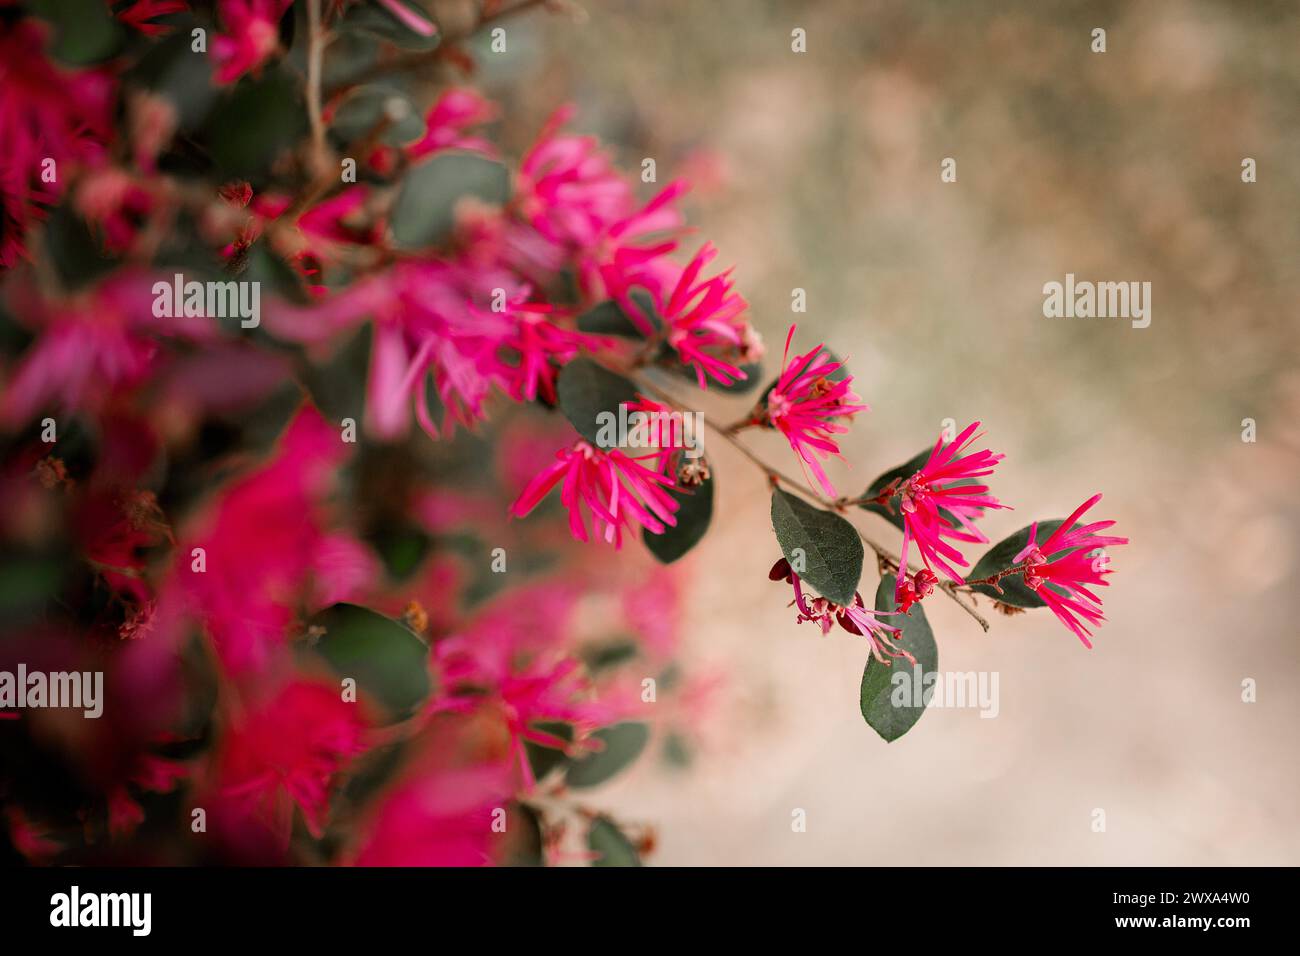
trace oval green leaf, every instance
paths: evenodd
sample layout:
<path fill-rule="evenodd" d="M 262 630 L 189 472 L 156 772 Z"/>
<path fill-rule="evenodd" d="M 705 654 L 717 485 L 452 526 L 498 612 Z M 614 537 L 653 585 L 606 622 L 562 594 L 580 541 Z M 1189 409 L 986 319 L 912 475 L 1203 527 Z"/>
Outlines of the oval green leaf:
<path fill-rule="evenodd" d="M 509 172 L 503 164 L 476 155 L 464 153 L 443 153 L 414 166 L 406 176 L 392 213 L 391 226 L 394 240 L 404 248 L 415 249 L 436 245 L 449 237 L 454 226 L 456 205 L 461 198 L 471 196 L 490 204 L 501 205 L 508 199 L 510 190 Z"/>
<path fill-rule="evenodd" d="M 687 490 L 675 490 L 671 492 L 680 504 L 675 516 L 678 524 L 666 527 L 663 534 L 655 534 L 647 530 L 643 530 L 643 538 L 647 547 L 658 560 L 666 564 L 676 561 L 690 551 L 704 536 L 710 524 L 713 511 L 714 482 L 711 476 L 694 488 Z"/>
<path fill-rule="evenodd" d="M 996 545 L 979 560 L 971 571 L 964 576 L 968 580 L 976 580 L 991 576 L 1013 565 L 1015 556 L 1028 544 L 1030 526 L 1027 526 Z M 973 585 L 973 590 L 994 598 L 1001 603 L 1022 608 L 1033 608 L 1046 606 L 1045 602 L 1033 591 L 1024 585 L 1022 575 L 1016 574 L 999 581 L 1000 592 L 990 584 Z M 1062 524 L 1063 518 L 1038 522 L 1037 540 L 1041 543 Z"/>
<path fill-rule="evenodd" d="M 312 618 L 310 625 L 324 629 L 314 646 L 315 650 L 341 678 L 354 678 L 361 693 L 387 710 L 390 719 L 399 719 L 410 715 L 429 694 L 428 647 L 413 633 L 401 624 L 372 610 L 357 605 L 342 603 L 329 607 Z"/>
<path fill-rule="evenodd" d="M 640 858 L 634 846 L 611 819 L 604 816 L 597 816 L 591 823 L 587 840 L 589 849 L 598 855 L 591 865 L 606 867 L 637 867 L 642 865 Z"/>
<path fill-rule="evenodd" d="M 617 418 L 620 405 L 636 401 L 637 390 L 630 381 L 587 358 L 577 358 L 567 364 L 560 370 L 557 380 L 557 395 L 560 408 L 582 437 L 598 447 L 607 450 L 618 446 L 602 439 L 600 418 L 603 413 L 611 413 Z"/>
<path fill-rule="evenodd" d="M 603 742 L 604 748 L 571 761 L 566 771 L 565 779 L 567 784 L 575 788 L 584 788 L 596 786 L 611 778 L 635 761 L 645 747 L 649 737 L 649 729 L 646 724 L 638 722 L 625 722 L 595 732 L 593 736 Z"/>
<path fill-rule="evenodd" d="M 794 568 L 802 566 L 804 570 L 798 572 L 801 579 L 827 599 L 839 605 L 847 605 L 852 602 L 862 573 L 864 554 L 862 541 L 851 524 L 839 515 L 812 506 L 777 487 L 772 493 L 771 512 L 773 528 L 784 555 Z"/>
<path fill-rule="evenodd" d="M 924 675 L 937 672 L 937 646 L 922 607 L 918 604 L 913 606 L 909 615 L 892 615 L 884 620 L 902 630 L 895 643 L 915 656 L 917 664 L 914 669 L 904 658 L 895 658 L 891 664 L 882 664 L 873 657 L 868 659 L 860 687 L 860 708 L 865 721 L 887 742 L 895 741 L 913 727 L 925 710 L 925 695 L 921 680 Z M 882 576 L 876 595 L 874 607 L 880 611 L 894 611 L 896 607 L 894 600 L 895 575 L 887 574 Z M 894 702 L 895 678 L 900 673 L 910 684 L 906 705 Z"/>

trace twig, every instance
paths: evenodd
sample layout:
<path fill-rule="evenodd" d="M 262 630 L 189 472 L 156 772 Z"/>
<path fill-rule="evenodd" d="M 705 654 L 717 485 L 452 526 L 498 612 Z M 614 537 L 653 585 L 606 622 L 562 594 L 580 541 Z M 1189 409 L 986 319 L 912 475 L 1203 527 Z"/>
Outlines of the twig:
<path fill-rule="evenodd" d="M 309 28 L 307 66 L 307 108 L 311 130 L 313 156 L 312 157 L 313 173 L 318 175 L 325 164 L 325 132 L 322 113 L 322 78 L 325 41 L 322 22 L 321 0 L 307 0 Z"/>

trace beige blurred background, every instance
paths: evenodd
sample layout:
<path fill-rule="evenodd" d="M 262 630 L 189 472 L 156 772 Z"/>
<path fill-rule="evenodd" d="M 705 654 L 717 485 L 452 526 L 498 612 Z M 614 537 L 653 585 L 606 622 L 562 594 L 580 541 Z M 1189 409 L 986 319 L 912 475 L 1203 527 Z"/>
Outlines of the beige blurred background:
<path fill-rule="evenodd" d="M 1300 272 L 1300 7 L 1293 3 L 769 3 L 752 0 L 589 2 L 585 20 L 533 15 L 509 21 L 510 56 L 485 59 L 484 83 L 511 103 L 509 137 L 522 148 L 544 113 L 568 98 L 580 105 L 578 126 L 607 137 L 630 168 L 654 156 L 661 183 L 681 173 L 697 179 L 690 219 L 722 250 L 777 361 L 786 326 L 797 317 L 801 349 L 824 339 L 849 361 L 871 413 L 860 417 L 833 478 L 850 493 L 932 441 L 944 418 L 984 421 L 991 447 L 1007 453 L 993 490 L 1018 510 L 987 517 L 984 529 L 995 541 L 1039 517 L 1061 517 L 1094 491 L 1132 544 L 1116 551 L 1105 626 L 1088 652 L 1045 611 L 994 620 L 989 635 L 939 594 L 926 602 L 945 670 L 999 672 L 1000 716 L 988 721 L 973 710 L 930 710 L 904 739 L 885 745 L 858 714 L 858 686 L 867 651 L 861 641 L 799 625 L 765 572 L 776 556 L 762 479 L 729 449 L 712 445 L 724 516 L 692 561 L 685 634 L 687 661 L 725 671 L 728 684 L 691 770 L 645 765 L 598 796 L 623 818 L 656 825 L 659 864 L 1300 864 L 1300 666 L 1297 661 L 1297 465 L 1300 458 Z M 1153 324 L 1139 331 L 1123 320 L 1045 319 L 1042 286 L 1069 273 L 1095 281 L 1151 281 Z M 787 448 L 763 435 L 751 443 L 783 467 L 793 468 Z M 898 533 L 865 513 L 859 526 L 894 547 Z M 748 402 L 718 398 L 705 410 L 736 417 Z M 808 314 L 791 316 L 791 288 L 807 289 Z M 1092 28 L 1107 29 L 1107 53 L 1090 52 Z M 1241 182 L 1242 158 L 1258 161 L 1258 183 Z M 790 52 L 793 28 L 807 30 L 807 54 Z M 944 157 L 957 160 L 957 183 L 939 181 Z M 1257 419 L 1258 442 L 1243 444 L 1241 420 Z M 1243 679 L 1258 681 L 1258 702 L 1242 702 Z M 807 832 L 791 832 L 792 809 L 807 811 Z M 1095 808 L 1106 811 L 1106 832 L 1092 832 Z"/>

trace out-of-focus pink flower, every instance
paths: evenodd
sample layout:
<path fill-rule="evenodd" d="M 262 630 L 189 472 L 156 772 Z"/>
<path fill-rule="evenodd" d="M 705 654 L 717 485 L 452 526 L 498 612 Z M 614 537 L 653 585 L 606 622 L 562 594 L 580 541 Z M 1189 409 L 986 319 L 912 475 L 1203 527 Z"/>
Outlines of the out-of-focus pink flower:
<path fill-rule="evenodd" d="M 497 116 L 496 106 L 473 89 L 457 89 L 444 91 L 425 116 L 426 131 L 421 139 L 405 148 L 408 156 L 413 162 L 441 151 L 454 149 L 476 152 L 491 158 L 498 156 L 494 144 L 482 137 L 467 134 L 472 128 L 494 120 Z"/>
<path fill-rule="evenodd" d="M 148 792 L 157 793 L 168 793 L 191 775 L 191 768 L 184 763 L 145 753 L 140 755 L 126 783 L 113 788 L 108 795 L 109 832 L 115 837 L 129 836 L 145 819 L 144 810 L 129 791 L 127 784 Z"/>
<path fill-rule="evenodd" d="M 682 272 L 671 293 L 662 304 L 663 319 L 667 327 L 667 341 L 677 352 L 682 362 L 695 369 L 699 388 L 705 388 L 709 377 L 725 386 L 747 378 L 737 363 L 754 361 L 761 353 L 761 342 L 744 317 L 749 305 L 733 288 L 729 270 L 707 279 L 700 280 L 701 271 L 718 253 L 712 245 L 706 243 Z"/>
<path fill-rule="evenodd" d="M 616 169 L 595 138 L 562 133 L 559 129 L 573 116 L 574 108 L 570 105 L 557 110 L 546 123 L 535 144 L 522 159 L 517 176 L 515 203 L 521 216 L 549 241 L 568 248 L 587 248 L 595 244 L 608 227 L 632 212 L 634 199 L 630 185 Z"/>
<path fill-rule="evenodd" d="M 569 513 L 569 526 L 574 537 L 585 542 L 588 536 L 583 509 L 589 511 L 597 531 L 606 542 L 621 548 L 623 531 L 643 527 L 657 535 L 676 523 L 677 500 L 665 490 L 673 486 L 672 479 L 650 469 L 618 450 L 601 451 L 582 439 L 556 453 L 557 461 L 534 478 L 509 509 L 514 516 L 523 517 L 530 513 L 555 486 L 563 481 L 561 502 Z"/>
<path fill-rule="evenodd" d="M 868 410 L 851 390 L 852 377 L 845 375 L 838 381 L 833 376 L 843 368 L 821 345 L 790 363 L 788 353 L 796 326 L 791 326 L 787 337 L 781 375 L 765 399 L 764 417 L 767 423 L 780 430 L 828 496 L 835 497 L 837 493 L 825 473 L 817 457 L 839 456 L 839 447 L 832 435 L 848 431 L 835 419 L 850 418 L 858 412 Z"/>
<path fill-rule="evenodd" d="M 823 635 L 827 635 L 835 623 L 846 631 L 866 637 L 873 657 L 883 663 L 890 663 L 886 658 L 903 657 L 913 664 L 916 660 L 908 651 L 894 643 L 900 629 L 881 620 L 882 612 L 866 607 L 860 594 L 855 593 L 853 603 L 846 606 L 838 605 L 821 596 L 810 596 L 804 593 L 799 575 L 793 570 L 786 558 L 780 558 L 769 571 L 769 578 L 774 581 L 783 580 L 793 585 L 794 597 L 791 603 L 798 608 L 797 623 L 814 622 L 820 627 Z"/>
<path fill-rule="evenodd" d="M 366 723 L 357 704 L 342 701 L 338 687 L 299 679 L 286 685 L 270 698 L 253 704 L 224 729 L 215 762 L 218 814 L 226 825 L 256 822 L 288 843 L 296 804 L 310 833 L 318 838 L 323 835 L 331 794 L 337 775 L 366 747 Z"/>
<path fill-rule="evenodd" d="M 5 807 L 5 815 L 10 843 L 24 858 L 35 864 L 47 863 L 63 849 L 62 845 L 49 836 L 49 829 L 34 822 L 15 804 Z"/>
<path fill-rule="evenodd" d="M 92 163 L 102 157 L 111 137 L 113 85 L 107 73 L 96 70 L 68 71 L 56 67 L 44 56 L 48 30 L 35 20 L 6 17 L 0 21 L 0 147 L 0 268 L 8 268 L 25 255 L 24 237 L 30 224 L 44 218 L 44 208 L 55 204 L 75 174 L 77 165 Z"/>
<path fill-rule="evenodd" d="M 62 299 L 44 299 L 32 284 L 24 282 L 11 285 L 9 302 L 16 317 L 38 329 L 38 336 L 9 378 L 0 401 L 0 419 L 12 425 L 24 423 L 48 405 L 55 405 L 62 413 L 96 409 L 107 403 L 118 390 L 133 387 L 148 377 L 166 339 L 211 341 L 220 333 L 213 320 L 194 316 L 154 316 L 153 278 L 138 272 L 121 272 L 90 289 Z"/>
<path fill-rule="evenodd" d="M 146 90 L 135 89 L 128 94 L 130 139 L 132 146 L 132 158 L 140 171 L 150 174 L 155 173 L 157 157 L 171 141 L 179 122 L 179 113 L 174 103 L 166 96 Z"/>
<path fill-rule="evenodd" d="M 279 23 L 293 0 L 218 0 L 217 9 L 224 32 L 212 37 L 212 53 L 217 63 L 216 81 L 221 85 L 232 83 L 248 72 L 258 73 L 261 67 L 279 48 Z"/>
<path fill-rule="evenodd" d="M 499 347 L 508 351 L 516 361 L 505 364 L 506 391 L 517 401 L 535 401 L 540 394 L 549 404 L 556 402 L 555 383 L 559 368 L 583 351 L 598 352 L 609 345 L 609 340 L 564 327 L 557 322 L 564 312 L 544 303 L 522 301 L 522 297 L 508 303 L 507 313 L 513 320 L 513 328 L 500 340 Z"/>
<path fill-rule="evenodd" d="M 1037 521 L 1031 527 L 1028 543 L 1013 560 L 1013 564 L 1025 563 L 1023 580 L 1051 609 L 1058 619 L 1078 637 L 1086 647 L 1091 648 L 1091 632 L 1083 622 L 1096 626 L 1104 621 L 1101 598 L 1088 586 L 1109 586 L 1104 576 L 1114 573 L 1106 569 L 1106 560 L 1097 554 L 1098 549 L 1127 544 L 1129 538 L 1098 534 L 1116 524 L 1113 520 L 1093 522 L 1085 525 L 1075 525 L 1079 518 L 1102 498 L 1098 493 L 1083 503 L 1041 544 L 1036 543 Z"/>
<path fill-rule="evenodd" d="M 354 596 L 379 574 L 376 560 L 362 544 L 347 534 L 326 532 L 320 503 L 332 475 L 347 452 L 338 432 L 313 409 L 304 406 L 287 429 L 274 460 L 226 489 L 205 515 L 198 532 L 181 537 L 178 571 L 189 610 L 205 624 L 221 662 L 234 673 L 264 665 L 272 648 L 280 644 L 300 602 L 320 607 Z M 203 570 L 197 570 L 194 548 L 203 548 Z"/>
<path fill-rule="evenodd" d="M 675 202 L 690 188 L 685 180 L 679 179 L 668 184 L 643 207 L 611 225 L 591 248 L 579 251 L 578 272 L 581 289 L 593 298 L 612 298 L 620 303 L 631 320 L 646 336 L 655 331 L 634 302 L 631 293 L 636 288 L 646 289 L 655 303 L 665 301 L 682 273 L 680 267 L 666 257 L 677 248 L 677 236 L 684 227 L 685 219 Z"/>
<path fill-rule="evenodd" d="M 106 166 L 88 172 L 80 179 L 75 194 L 75 206 L 88 223 L 98 227 L 106 250 L 115 253 L 123 252 L 131 245 L 153 206 L 153 197 L 143 183 L 127 172 L 117 167 Z"/>
<path fill-rule="evenodd" d="M 926 568 L 939 570 L 957 583 L 962 583 L 962 577 L 952 566 L 969 564 L 959 551 L 945 539 L 967 542 L 987 542 L 987 538 L 965 519 L 973 509 L 1007 508 L 988 493 L 988 487 L 975 480 L 992 474 L 995 466 L 1005 456 L 985 450 L 963 455 L 964 450 L 978 437 L 975 433 L 980 423 L 974 422 L 961 432 L 954 441 L 945 445 L 941 436 L 923 467 L 903 482 L 899 490 L 904 530 L 899 566 L 907 568 L 909 548 L 914 542 Z M 896 586 L 896 600 L 901 601 L 906 589 L 907 575 L 899 575 Z M 944 511 L 954 515 L 951 521 Z"/>
<path fill-rule="evenodd" d="M 156 18 L 176 13 L 189 11 L 188 3 L 184 0 L 129 0 L 126 4 L 118 5 L 114 12 L 116 19 L 145 35 L 154 37 L 164 35 L 174 29 L 169 25 L 150 22 Z M 114 8 L 116 0 L 105 0 L 110 9 Z"/>

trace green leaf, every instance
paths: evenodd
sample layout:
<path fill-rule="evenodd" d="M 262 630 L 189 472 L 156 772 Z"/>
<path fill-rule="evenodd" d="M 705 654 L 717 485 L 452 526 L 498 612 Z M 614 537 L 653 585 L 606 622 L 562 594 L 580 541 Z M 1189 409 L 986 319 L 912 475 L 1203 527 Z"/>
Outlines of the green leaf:
<path fill-rule="evenodd" d="M 100 0 L 31 0 L 30 5 L 37 15 L 50 21 L 55 27 L 55 39 L 50 52 L 64 63 L 80 66 L 103 61 L 116 51 L 122 38 L 122 33 L 107 4 Z"/>
<path fill-rule="evenodd" d="M 418 637 L 400 623 L 367 608 L 340 602 L 312 617 L 311 626 L 323 628 L 324 632 L 313 647 L 340 677 L 356 679 L 358 690 L 387 710 L 390 718 L 399 719 L 412 713 L 429 694 L 428 648 Z"/>
<path fill-rule="evenodd" d="M 425 35 L 412 29 L 386 10 L 380 7 L 372 1 L 367 3 L 359 4 L 350 11 L 340 24 L 343 30 L 354 30 L 389 41 L 405 50 L 421 52 L 435 49 L 440 41 L 440 35 L 431 19 L 412 0 L 404 0 L 403 5 L 414 16 L 428 23 L 433 29 L 432 35 Z"/>
<path fill-rule="evenodd" d="M 612 820 L 604 816 L 597 816 L 591 823 L 588 833 L 588 848 L 600 856 L 591 864 L 595 866 L 626 867 L 642 866 L 637 850 Z"/>
<path fill-rule="evenodd" d="M 649 729 L 646 724 L 638 722 L 624 722 L 595 732 L 592 736 L 604 743 L 604 748 L 571 761 L 566 771 L 565 779 L 567 784 L 575 788 L 584 788 L 596 786 L 611 778 L 635 761 L 645 747 L 649 737 Z"/>
<path fill-rule="evenodd" d="M 223 176 L 251 180 L 256 188 L 267 180 L 272 164 L 307 132 L 306 112 L 298 81 L 284 69 L 279 67 L 266 70 L 260 80 L 247 76 L 240 80 L 232 93 L 214 108 L 206 125 L 206 139 L 211 145 L 211 153 Z"/>
<path fill-rule="evenodd" d="M 675 515 L 677 524 L 665 528 L 664 534 L 654 534 L 647 529 L 643 531 L 643 538 L 647 547 L 658 560 L 666 564 L 676 561 L 692 549 L 704 536 L 708 529 L 713 511 L 714 482 L 711 476 L 689 491 L 674 489 L 671 493 L 681 503 Z"/>
<path fill-rule="evenodd" d="M 615 300 L 606 300 L 594 306 L 579 316 L 577 322 L 580 331 L 591 334 L 616 336 L 635 339 L 644 339 L 644 335 L 620 305 Z"/>
<path fill-rule="evenodd" d="M 510 195 L 510 178 L 508 170 L 500 163 L 469 153 L 443 153 L 414 166 L 405 178 L 394 208 L 391 225 L 394 239 L 401 246 L 413 249 L 435 245 L 449 238 L 454 226 L 456 205 L 462 197 L 471 196 L 490 204 L 502 205 Z"/>
<path fill-rule="evenodd" d="M 864 720 L 887 742 L 892 742 L 907 732 L 920 718 L 925 708 L 925 696 L 918 702 L 912 697 L 915 706 L 895 706 L 892 697 L 895 686 L 893 682 L 894 675 L 903 673 L 910 682 L 916 680 L 918 669 L 921 676 L 938 672 L 936 643 L 922 607 L 916 603 L 908 615 L 893 615 L 884 619 L 889 623 L 903 630 L 894 643 L 916 657 L 916 670 L 903 658 L 894 658 L 892 664 L 882 664 L 873 657 L 868 660 L 863 676 L 860 691 L 860 706 Z M 882 576 L 875 599 L 875 608 L 879 611 L 893 611 L 897 608 L 894 599 L 895 575 L 887 574 Z"/>
<path fill-rule="evenodd" d="M 536 810 L 524 803 L 513 801 L 507 807 L 507 828 L 505 832 L 505 848 L 502 854 L 504 865 L 511 866 L 545 866 L 545 855 L 540 816 Z"/>
<path fill-rule="evenodd" d="M 746 363 L 739 366 L 741 370 L 748 377 L 736 381 L 729 385 L 723 385 L 711 379 L 707 379 L 708 391 L 729 394 L 744 394 L 754 390 L 760 385 L 762 373 L 762 363 Z M 698 387 L 698 379 L 694 368 L 680 363 L 675 363 L 672 367 L 684 378 Z M 675 354 L 670 351 L 670 355 Z"/>
<path fill-rule="evenodd" d="M 387 85 L 367 85 L 349 92 L 335 111 L 329 130 L 341 145 L 347 145 L 368 135 L 386 116 L 390 121 L 378 140 L 388 145 L 399 146 L 415 141 L 423 135 L 425 127 L 423 119 L 407 95 L 397 88 Z"/>
<path fill-rule="evenodd" d="M 637 390 L 630 381 L 587 358 L 577 358 L 564 366 L 557 376 L 557 395 L 560 408 L 581 436 L 598 447 L 608 450 L 617 446 L 601 442 L 598 436 L 601 431 L 599 417 L 603 413 L 611 413 L 617 418 L 620 405 L 636 401 Z"/>
<path fill-rule="evenodd" d="M 786 558 L 796 570 L 801 579 L 830 601 L 840 605 L 852 604 L 862 572 L 864 556 L 863 544 L 853 526 L 839 515 L 811 506 L 799 498 L 778 488 L 773 490 L 771 505 L 772 524 L 778 541 Z"/>
<path fill-rule="evenodd" d="M 1013 565 L 1015 556 L 1028 544 L 1030 529 L 1029 525 L 996 545 L 982 557 L 965 577 L 969 581 L 988 577 Z M 1046 607 L 1045 602 L 1033 591 L 1024 585 L 1022 575 L 1016 574 L 1005 578 L 999 582 L 1002 592 L 987 584 L 973 585 L 973 590 L 994 598 L 1001 603 L 1022 608 Z M 1063 518 L 1039 522 L 1037 540 L 1043 543 L 1063 522 Z"/>

